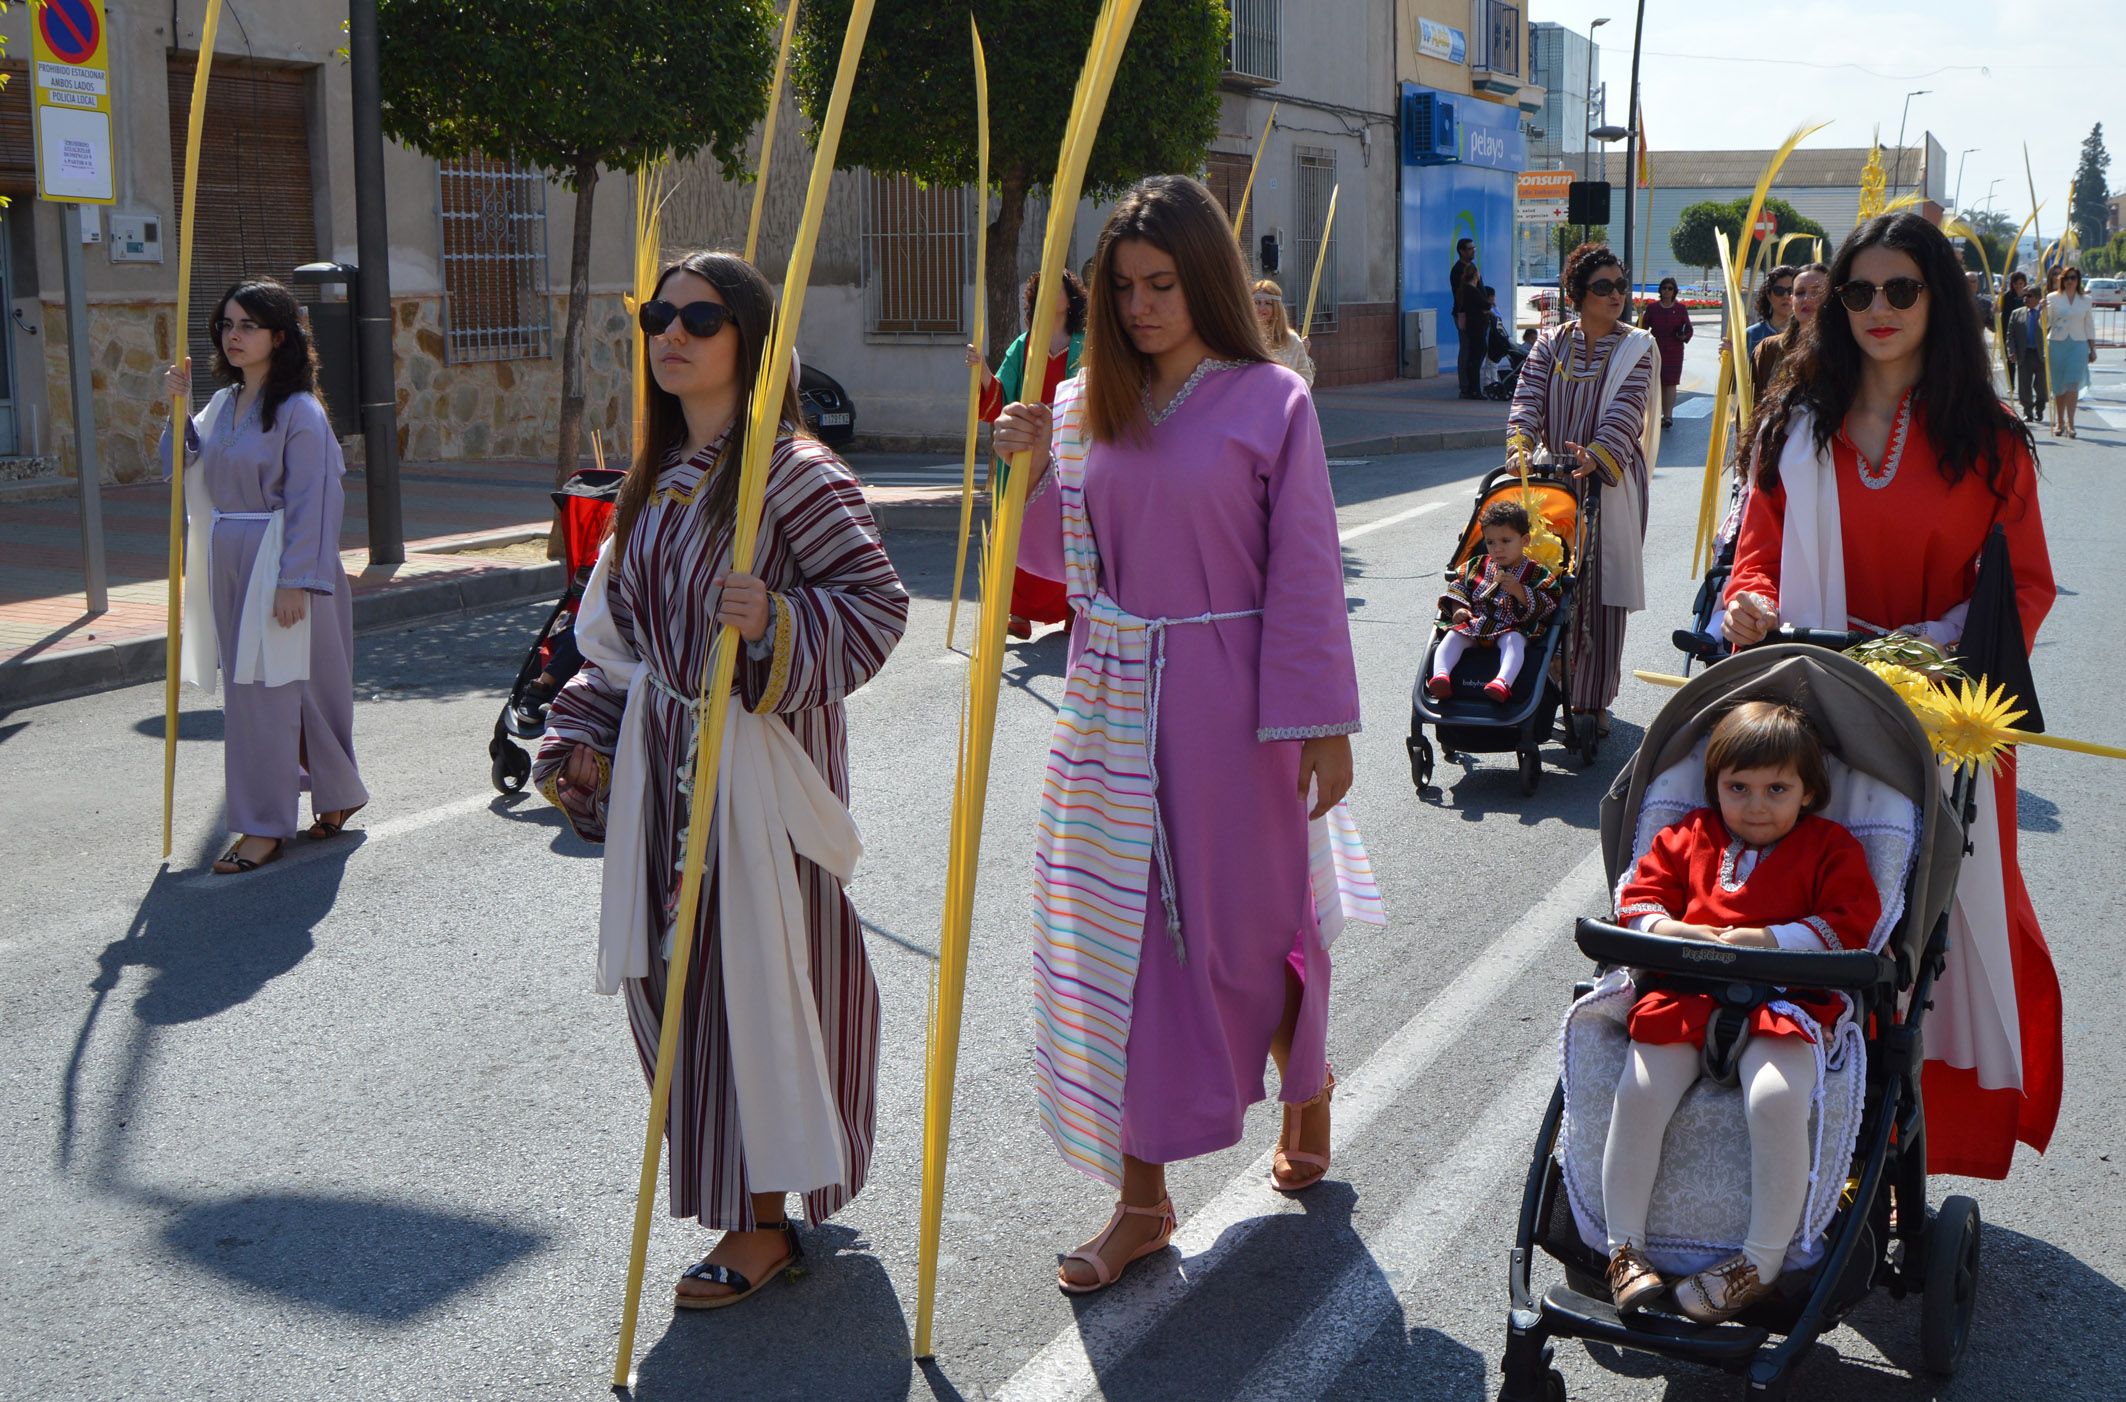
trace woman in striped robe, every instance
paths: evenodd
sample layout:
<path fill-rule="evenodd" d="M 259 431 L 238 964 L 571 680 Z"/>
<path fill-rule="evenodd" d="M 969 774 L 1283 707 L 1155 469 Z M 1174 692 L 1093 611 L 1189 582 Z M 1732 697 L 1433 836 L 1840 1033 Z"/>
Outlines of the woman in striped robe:
<path fill-rule="evenodd" d="M 1629 286 L 1618 258 L 1605 244 L 1584 244 L 1568 257 L 1560 286 L 1580 317 L 1540 336 L 1522 368 L 1508 421 L 1508 451 L 1519 457 L 1542 445 L 1577 478 L 1600 478 L 1599 548 L 1574 563 L 1578 578 L 1569 643 L 1572 661 L 1571 707 L 1607 732 L 1605 712 L 1619 691 L 1627 615 L 1644 607 L 1642 547 L 1647 526 L 1649 473 L 1658 440 L 1658 419 L 1649 414 L 1649 394 L 1660 359 L 1651 334 L 1620 322 Z"/>
<path fill-rule="evenodd" d="M 731 624 L 745 641 L 734 696 L 749 713 L 785 727 L 840 804 L 824 803 L 844 822 L 848 791 L 845 698 L 876 674 L 905 627 L 907 598 L 851 473 L 828 449 L 791 431 L 800 420 L 794 393 L 786 392 L 752 574 L 730 571 L 737 479 L 757 362 L 772 327 L 773 293 L 756 269 L 732 255 L 694 254 L 667 268 L 640 316 L 654 383 L 647 392 L 645 445 L 631 468 L 577 628 L 588 662 L 555 698 L 533 778 L 584 838 L 609 842 L 601 934 L 601 991 L 625 988 L 629 1022 L 646 1077 L 653 1075 L 666 990 L 666 966 L 689 804 L 682 790 L 696 724 L 694 704 L 720 624 Z M 804 929 L 790 936 L 792 982 L 810 989 L 789 1005 L 821 1069 L 813 1099 L 777 1090 L 808 1079 L 805 1065 L 759 1068 L 757 1038 L 736 1035 L 759 1005 L 723 946 L 720 910 L 754 873 L 719 870 L 718 853 L 732 832 L 710 837 L 667 1127 L 671 1211 L 727 1234 L 674 1288 L 678 1305 L 709 1308 L 745 1297 L 798 1252 L 785 1194 L 801 1191 L 809 1220 L 827 1218 L 861 1189 L 872 1149 L 879 1006 L 857 916 L 836 874 L 806 857 L 795 826 L 788 830 Z M 748 1172 L 769 1139 L 823 1146 L 829 1168 L 800 1182 L 769 1170 Z M 617 644 L 602 664 L 593 645 L 601 634 Z M 732 764 L 724 764 L 718 790 L 732 799 Z M 632 814 L 615 808 L 615 795 L 633 795 Z M 757 1111 L 740 1127 L 741 1099 Z"/>

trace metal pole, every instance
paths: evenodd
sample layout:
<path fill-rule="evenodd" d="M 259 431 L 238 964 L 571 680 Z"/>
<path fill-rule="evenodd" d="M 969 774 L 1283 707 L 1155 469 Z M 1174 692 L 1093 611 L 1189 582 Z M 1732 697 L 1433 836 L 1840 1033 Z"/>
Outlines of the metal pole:
<path fill-rule="evenodd" d="M 83 224 L 80 204 L 63 204 L 62 252 L 70 394 L 75 430 L 77 480 L 87 613 L 98 616 L 109 609 L 100 495 L 100 463 L 95 434 L 84 261 L 81 253 Z M 177 347 L 174 352 L 181 360 L 185 348 Z"/>
<path fill-rule="evenodd" d="M 1906 94 L 1901 115 L 1897 150 L 1891 187 L 1889 194 L 1893 201 L 1901 190 L 1901 165 L 1904 148 L 1905 132 L 1909 111 L 1909 105 L 1912 98 L 1921 95 L 1927 95 L 1932 90 L 1916 90 Z"/>
<path fill-rule="evenodd" d="M 1981 148 L 1967 148 L 1960 154 L 1955 194 L 1953 202 L 1960 215 L 1964 209 L 1961 200 L 1961 182 L 1962 174 L 1968 155 Z"/>
<path fill-rule="evenodd" d="M 1588 37 L 1589 46 L 1583 115 L 1583 182 L 1591 181 L 1591 153 L 1593 118 L 1593 74 L 1597 49 L 1593 34 L 1594 28 L 1599 26 L 1599 20 L 1596 25 L 1591 25 Z M 1581 228 L 1581 244 L 1588 241 L 1591 226 L 1583 221 Z"/>
<path fill-rule="evenodd" d="M 355 290 L 361 427 L 365 440 L 365 470 L 371 564 L 399 564 L 405 560 L 398 457 L 389 270 L 390 251 L 386 216 L 377 42 L 377 0 L 349 0 L 349 30 L 358 259 L 362 268 Z"/>
<path fill-rule="evenodd" d="M 1637 0 L 1630 82 L 1628 91 L 1625 178 L 1625 203 L 1623 227 L 1622 260 L 1627 266 L 1627 283 L 1635 289 L 1642 270 L 1630 270 L 1634 214 L 1637 201 L 1637 163 L 1639 128 L 1639 68 L 1645 5 L 1645 0 Z M 1633 321 L 1633 295 L 1627 291 L 1624 319 L 1628 323 Z M 1649 206 L 1648 217 L 1650 224 L 1651 210 Z"/>

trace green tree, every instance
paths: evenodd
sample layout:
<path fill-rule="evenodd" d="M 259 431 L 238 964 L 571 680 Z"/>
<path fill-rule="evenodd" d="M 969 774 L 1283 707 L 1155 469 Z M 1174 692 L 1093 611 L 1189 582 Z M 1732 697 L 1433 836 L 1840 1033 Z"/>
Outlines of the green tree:
<path fill-rule="evenodd" d="M 1561 273 L 1564 261 L 1584 241 L 1600 243 L 1608 242 L 1610 228 L 1606 225 L 1592 225 L 1583 240 L 1581 226 L 1577 224 L 1556 225 L 1553 235 L 1553 242 Z"/>
<path fill-rule="evenodd" d="M 2103 140 L 2102 123 L 2096 123 L 2083 143 L 2075 177 L 2074 198 L 2070 218 L 2083 250 L 2102 247 L 2109 237 L 2108 222 L 2109 193 L 2106 178 L 2110 159 Z"/>
<path fill-rule="evenodd" d="M 779 22 L 769 0 L 630 0 L 624 11 L 568 0 L 378 0 L 384 129 L 389 136 L 441 160 L 477 153 L 538 168 L 576 193 L 557 452 L 557 475 L 573 471 L 580 446 L 584 399 L 582 339 L 588 304 L 592 211 L 601 168 L 636 169 L 660 158 L 712 151 L 728 176 L 743 170 L 743 144 L 765 111 Z"/>
<path fill-rule="evenodd" d="M 1670 250 L 1677 261 L 1706 270 L 1707 280 L 1720 261 L 1714 232 L 1722 229 L 1728 234 L 1731 249 L 1735 246 L 1751 201 L 1746 197 L 1730 201 L 1703 201 L 1684 207 L 1670 236 Z M 1827 239 L 1827 231 L 1820 224 L 1799 214 L 1789 203 L 1775 197 L 1767 197 L 1763 209 L 1776 223 L 1775 240 L 1793 232 Z M 1755 262 L 1758 241 L 1752 233 L 1747 262 Z"/>
<path fill-rule="evenodd" d="M 1090 43 L 1099 0 L 972 0 L 970 5 L 943 5 L 931 0 L 879 0 L 839 150 L 838 164 L 945 186 L 969 184 L 977 162 L 973 64 L 967 16 L 970 8 L 984 36 L 990 101 L 991 179 L 999 200 L 989 234 L 986 274 L 988 326 L 999 347 L 1017 323 L 1020 237 L 1029 198 L 1054 176 L 1073 86 Z M 1148 0 L 1138 14 L 1087 169 L 1085 193 L 1109 195 L 1147 173 L 1199 171 L 1217 129 L 1229 10 L 1224 0 Z M 815 119 L 825 107 L 851 0 L 807 0 L 800 10 L 792 79 L 801 107 Z"/>

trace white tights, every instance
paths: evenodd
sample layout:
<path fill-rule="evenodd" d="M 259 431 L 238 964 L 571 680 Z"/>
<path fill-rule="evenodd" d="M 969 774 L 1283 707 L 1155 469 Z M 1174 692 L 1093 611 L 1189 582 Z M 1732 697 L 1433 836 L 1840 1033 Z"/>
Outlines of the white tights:
<path fill-rule="evenodd" d="M 1527 637 L 1518 631 L 1509 631 L 1498 636 L 1496 640 L 1499 657 L 1497 679 L 1510 688 L 1516 680 L 1525 660 Z M 1442 639 L 1435 653 L 1435 676 L 1450 676 L 1458 662 L 1474 641 L 1469 636 L 1458 631 L 1449 630 Z"/>
<path fill-rule="evenodd" d="M 1743 1250 L 1767 1285 L 1778 1277 L 1806 1203 L 1811 1152 L 1808 1128 L 1816 1074 L 1814 1045 L 1800 1038 L 1754 1036 L 1745 1044 L 1740 1069 L 1751 1147 L 1751 1214 Z M 1618 1087 L 1604 1154 L 1602 1182 L 1609 1251 L 1629 1242 L 1644 1249 L 1646 1222 L 1665 1132 L 1681 1098 L 1701 1073 L 1701 1050 L 1692 1044 L 1646 1045 L 1633 1041 Z"/>

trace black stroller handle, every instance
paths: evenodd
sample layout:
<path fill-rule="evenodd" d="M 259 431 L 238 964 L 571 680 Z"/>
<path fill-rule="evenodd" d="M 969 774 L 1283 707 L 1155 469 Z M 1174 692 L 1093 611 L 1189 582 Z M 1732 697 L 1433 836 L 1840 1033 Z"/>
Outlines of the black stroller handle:
<path fill-rule="evenodd" d="M 1829 630 L 1805 628 L 1789 624 L 1782 624 L 1765 636 L 1758 645 L 1778 643 L 1811 646 L 1842 652 L 1873 635 L 1865 632 L 1848 630 Z"/>
<path fill-rule="evenodd" d="M 1746 983 L 1862 991 L 1881 984 L 1895 987 L 1895 963 L 1881 955 L 1859 950 L 1816 953 L 1753 948 L 1637 932 L 1585 916 L 1576 923 L 1575 938 L 1582 951 L 1600 963 L 1657 970 L 1665 975 L 1713 984 Z"/>

